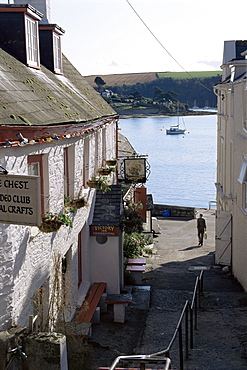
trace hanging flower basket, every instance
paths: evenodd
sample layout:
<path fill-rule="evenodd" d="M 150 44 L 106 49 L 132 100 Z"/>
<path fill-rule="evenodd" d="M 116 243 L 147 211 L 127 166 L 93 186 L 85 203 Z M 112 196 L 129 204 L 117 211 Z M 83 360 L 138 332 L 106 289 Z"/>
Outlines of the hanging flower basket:
<path fill-rule="evenodd" d="M 77 209 L 79 209 L 83 207 L 87 206 L 88 202 L 87 201 L 84 197 L 80 198 L 74 199 L 69 200 L 66 204 L 66 206 Z"/>
<path fill-rule="evenodd" d="M 63 223 L 64 222 L 58 221 L 60 220 L 43 219 L 42 218 L 42 222 L 39 228 L 40 231 L 43 232 L 48 233 L 55 232 L 59 230 Z"/>
<path fill-rule="evenodd" d="M 55 232 L 59 230 L 62 225 L 73 227 L 72 221 L 71 220 L 68 214 L 59 214 L 61 215 L 54 214 L 50 212 L 47 212 L 43 218 L 42 216 L 42 222 L 40 226 L 39 225 L 39 230 L 46 233 Z"/>
<path fill-rule="evenodd" d="M 115 159 L 111 159 L 113 160 L 106 160 L 106 165 L 111 166 L 116 166 L 117 162 L 117 160 Z"/>
<path fill-rule="evenodd" d="M 92 179 L 88 179 L 90 180 L 87 180 L 87 184 L 90 188 L 101 189 L 102 183 L 100 181 Z"/>
<path fill-rule="evenodd" d="M 100 174 L 98 175 L 105 176 L 109 175 L 112 171 L 112 169 L 110 168 L 99 168 L 98 167 L 97 172 Z"/>
<path fill-rule="evenodd" d="M 107 180 L 107 177 L 103 177 L 99 176 L 100 177 L 92 177 L 91 179 L 87 180 L 87 185 L 91 188 L 99 189 L 103 191 L 104 192 L 110 191 L 111 189 Z"/>

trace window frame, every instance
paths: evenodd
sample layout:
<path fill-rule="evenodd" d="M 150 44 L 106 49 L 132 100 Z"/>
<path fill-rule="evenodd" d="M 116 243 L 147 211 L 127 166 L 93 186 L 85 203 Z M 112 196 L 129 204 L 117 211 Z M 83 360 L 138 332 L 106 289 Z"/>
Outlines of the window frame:
<path fill-rule="evenodd" d="M 247 211 L 247 178 L 246 181 L 243 182 L 243 188 L 242 201 L 242 205 L 245 212 Z"/>
<path fill-rule="evenodd" d="M 54 68 L 54 72 L 58 74 L 62 74 L 63 72 L 62 65 L 62 61 L 61 36 L 59 35 L 55 32 L 53 32 L 53 58 Z"/>
<path fill-rule="evenodd" d="M 26 48 L 26 55 L 27 65 L 34 68 L 40 68 L 40 62 L 39 43 L 39 36 L 38 25 L 38 21 L 35 20 L 27 15 L 25 15 L 25 26 Z"/>
<path fill-rule="evenodd" d="M 247 157 L 244 157 L 242 163 L 238 180 L 239 182 L 242 186 L 242 209 L 245 214 L 247 213 Z"/>
<path fill-rule="evenodd" d="M 34 154 L 32 155 L 28 155 L 27 162 L 28 167 L 31 165 L 38 163 L 38 175 L 40 178 L 40 188 L 41 202 L 40 207 L 41 211 L 41 215 L 44 215 L 45 213 L 48 209 L 48 191 L 49 187 L 48 180 L 48 164 L 46 163 L 47 159 L 47 155 L 45 154 Z M 29 170 L 28 173 L 30 174 Z"/>
<path fill-rule="evenodd" d="M 64 147 L 64 195 L 68 197 L 74 197 L 74 193 L 75 173 L 75 149 L 74 145 L 71 145 L 67 147 Z"/>
<path fill-rule="evenodd" d="M 82 274 L 83 270 L 82 261 L 82 252 L 83 248 L 82 241 L 82 231 L 80 231 L 80 233 L 78 235 L 78 274 L 77 278 L 78 282 L 78 290 L 82 283 Z"/>

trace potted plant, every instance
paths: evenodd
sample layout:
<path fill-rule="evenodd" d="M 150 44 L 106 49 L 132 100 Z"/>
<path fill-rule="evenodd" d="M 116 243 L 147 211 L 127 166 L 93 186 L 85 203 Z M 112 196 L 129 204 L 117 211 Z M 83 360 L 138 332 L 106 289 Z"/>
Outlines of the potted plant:
<path fill-rule="evenodd" d="M 59 230 L 62 225 L 73 227 L 73 226 L 72 222 L 68 214 L 65 213 L 60 215 L 54 214 L 50 212 L 46 212 L 46 213 L 42 218 L 42 222 L 40 226 L 39 225 L 39 230 L 46 233 L 55 232 Z"/>
<path fill-rule="evenodd" d="M 98 172 L 100 176 L 106 176 L 110 174 L 111 172 L 115 172 L 115 167 L 101 167 L 103 168 L 98 168 L 97 171 Z"/>
<path fill-rule="evenodd" d="M 85 197 L 81 197 L 75 198 L 65 197 L 65 206 L 74 209 L 79 209 L 88 205 L 88 203 Z"/>
<path fill-rule="evenodd" d="M 106 160 L 106 165 L 111 166 L 116 166 L 117 162 L 117 159 L 112 159 L 110 160 Z"/>
<path fill-rule="evenodd" d="M 107 179 L 107 177 L 102 176 L 104 177 L 98 176 L 100 177 L 92 177 L 88 180 L 87 181 L 87 185 L 91 188 L 99 189 L 103 191 L 104 192 L 110 191 L 112 189 L 109 186 Z"/>

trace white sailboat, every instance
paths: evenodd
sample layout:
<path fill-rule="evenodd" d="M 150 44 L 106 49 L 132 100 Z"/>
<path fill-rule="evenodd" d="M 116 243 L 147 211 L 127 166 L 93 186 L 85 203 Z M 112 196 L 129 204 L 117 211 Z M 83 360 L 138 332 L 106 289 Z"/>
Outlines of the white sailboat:
<path fill-rule="evenodd" d="M 179 103 L 178 105 L 178 110 L 177 108 L 178 117 L 178 121 L 177 125 L 171 125 L 169 129 L 166 129 L 166 134 L 169 135 L 173 135 L 184 134 L 186 130 L 185 128 L 180 128 L 179 121 Z"/>

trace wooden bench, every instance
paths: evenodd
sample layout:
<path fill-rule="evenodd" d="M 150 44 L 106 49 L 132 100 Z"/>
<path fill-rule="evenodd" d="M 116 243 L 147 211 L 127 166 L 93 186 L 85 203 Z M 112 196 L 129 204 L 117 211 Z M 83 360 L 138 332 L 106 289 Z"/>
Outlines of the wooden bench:
<path fill-rule="evenodd" d="M 144 266 L 146 265 L 127 265 L 126 268 L 127 271 L 134 272 L 145 272 L 146 267 Z"/>
<path fill-rule="evenodd" d="M 114 322 L 123 323 L 124 323 L 125 319 L 125 308 L 127 305 L 128 304 L 132 303 L 132 295 L 130 294 L 107 294 L 105 302 L 107 304 L 113 304 L 114 316 Z"/>
<path fill-rule="evenodd" d="M 146 259 L 144 258 L 129 258 L 128 261 L 128 265 L 146 265 Z"/>
<path fill-rule="evenodd" d="M 74 321 L 77 322 L 83 322 L 87 323 L 91 322 L 92 318 L 97 307 L 99 303 L 100 299 L 106 288 L 106 283 L 102 282 L 98 283 L 94 283 L 91 287 L 79 311 Z"/>

